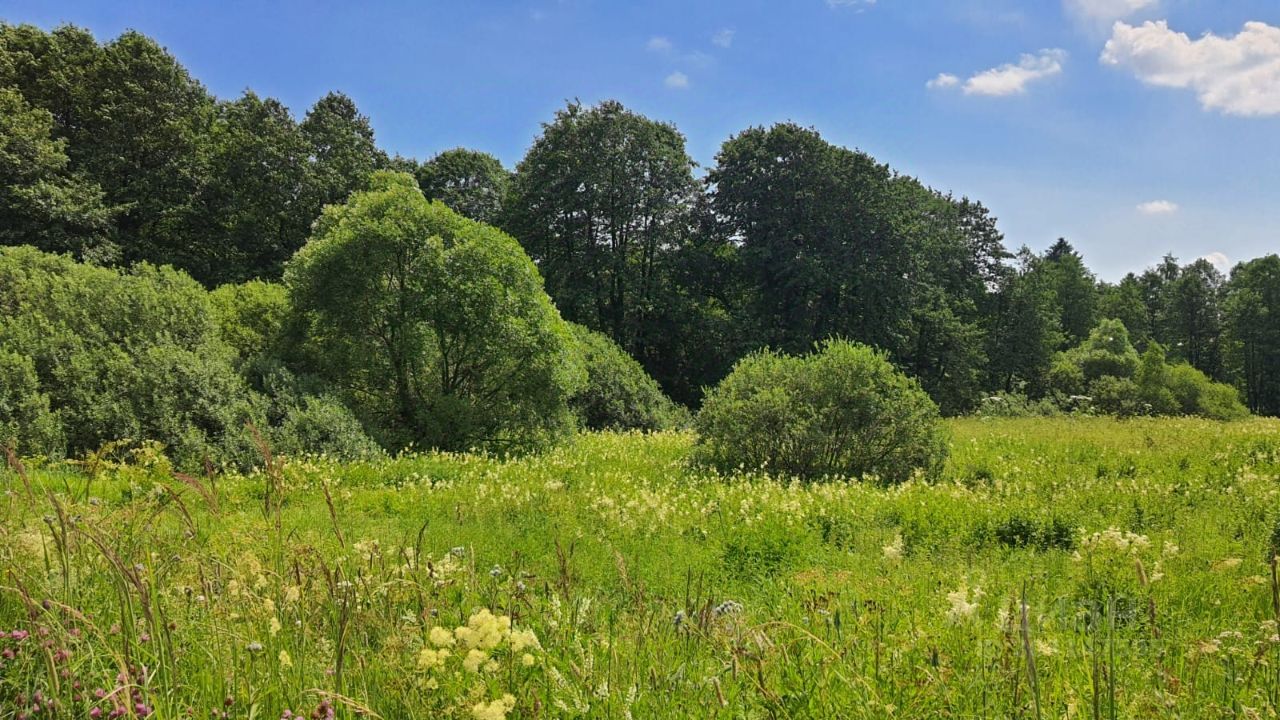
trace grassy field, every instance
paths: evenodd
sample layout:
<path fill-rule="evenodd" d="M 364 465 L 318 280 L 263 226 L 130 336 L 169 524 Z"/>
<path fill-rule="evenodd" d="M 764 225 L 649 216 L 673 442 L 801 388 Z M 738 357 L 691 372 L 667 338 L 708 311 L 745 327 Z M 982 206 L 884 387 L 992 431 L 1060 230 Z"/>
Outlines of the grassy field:
<path fill-rule="evenodd" d="M 461 455 L 420 455 L 371 464 L 340 465 L 321 459 L 276 460 L 250 476 L 178 477 L 152 452 L 85 465 L 78 470 L 37 469 L 0 476 L 0 718 L 81 717 L 445 717 L 1236 718 L 1275 717 L 1280 699 L 1280 646 L 1273 535 L 1280 506 L 1280 421 L 1054 419 L 951 422 L 952 450 L 943 482 L 886 488 L 854 483 L 803 485 L 761 476 L 717 477 L 687 467 L 690 435 L 588 435 L 555 452 L 511 462 Z"/>

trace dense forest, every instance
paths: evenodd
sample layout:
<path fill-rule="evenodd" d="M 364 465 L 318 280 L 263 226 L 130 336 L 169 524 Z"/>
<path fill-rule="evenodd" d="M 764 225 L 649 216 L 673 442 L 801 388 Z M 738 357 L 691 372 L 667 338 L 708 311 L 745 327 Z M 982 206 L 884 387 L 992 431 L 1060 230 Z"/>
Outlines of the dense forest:
<path fill-rule="evenodd" d="M 921 384 L 945 414 L 964 414 L 993 403 L 1060 409 L 1087 402 L 1108 413 L 1237 415 L 1238 396 L 1254 414 L 1280 415 L 1280 256 L 1238 263 L 1226 276 L 1205 259 L 1183 264 L 1171 256 L 1116 283 L 1099 281 L 1067 239 L 1045 239 L 1046 250 L 1009 249 L 994 216 L 978 201 L 937 191 L 859 151 L 830 144 L 815 130 L 788 123 L 744 129 L 726 140 L 709 168 L 693 162 L 677 127 L 633 112 L 616 102 L 570 103 L 549 120 L 513 171 L 482 150 L 453 149 L 424 161 L 387 154 L 351 98 L 333 91 L 298 118 L 278 101 L 247 91 L 238 99 L 215 99 L 164 47 L 134 31 L 103 43 L 81 28 L 0 25 L 0 245 L 36 247 L 0 256 L 0 423 L 79 452 L 124 433 L 159 436 L 200 456 L 203 441 L 254 416 L 266 429 L 292 428 L 274 441 L 307 449 L 339 437 L 354 452 L 365 443 L 356 426 L 381 446 L 515 444 L 567 422 L 545 389 L 574 384 L 564 347 L 584 348 L 591 386 L 629 394 L 621 405 L 605 391 L 574 396 L 578 423 L 641 427 L 678 420 L 746 354 L 764 347 L 795 354 L 833 336 L 874 346 Z M 444 342 L 430 349 L 389 322 L 386 364 L 364 367 L 359 338 L 398 304 L 461 299 L 525 322 L 469 334 L 458 319 L 439 315 L 422 320 L 457 333 L 459 354 L 489 346 L 493 355 L 456 364 Z M 470 389 L 471 397 L 508 399 L 445 412 L 459 388 L 492 368 L 513 347 L 525 353 L 510 361 L 543 374 Z M 447 240 L 443 252 L 406 258 L 400 245 L 369 242 L 405 227 Z M 396 283 L 412 263 L 432 269 L 433 287 Z M 407 359 L 437 352 L 432 390 Z M 481 265 L 515 289 L 504 295 L 468 273 Z M 554 306 L 510 298 L 542 285 Z M 542 320 L 557 312 L 573 329 L 544 334 Z M 526 433 L 498 433 L 499 407 Z M 411 400 L 428 394 L 433 418 L 417 417 Z"/>

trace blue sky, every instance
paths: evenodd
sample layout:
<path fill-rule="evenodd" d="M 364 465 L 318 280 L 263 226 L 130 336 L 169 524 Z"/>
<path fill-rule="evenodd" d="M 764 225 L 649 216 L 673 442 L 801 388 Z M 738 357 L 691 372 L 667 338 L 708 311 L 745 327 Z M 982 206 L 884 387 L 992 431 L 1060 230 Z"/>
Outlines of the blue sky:
<path fill-rule="evenodd" d="M 347 92 L 370 117 L 383 148 L 421 159 L 456 145 L 488 150 L 513 167 L 544 123 L 566 99 L 616 99 L 653 118 L 674 122 L 688 138 L 690 154 L 705 167 L 727 136 L 746 127 L 786 120 L 814 126 L 833 142 L 858 148 L 935 187 L 982 200 L 1000 220 L 1009 245 L 1043 249 L 1060 235 L 1070 239 L 1105 280 L 1148 266 L 1169 250 L 1185 260 L 1207 255 L 1224 264 L 1280 250 L 1280 1 L 1262 0 L 774 0 L 615 2 L 600 0 L 465 0 L 401 2 L 188 2 L 0 0 L 0 19 L 49 27 L 71 21 L 107 39 L 130 27 L 157 38 L 218 96 L 230 98 L 247 88 L 281 99 L 299 115 L 330 88 Z"/>

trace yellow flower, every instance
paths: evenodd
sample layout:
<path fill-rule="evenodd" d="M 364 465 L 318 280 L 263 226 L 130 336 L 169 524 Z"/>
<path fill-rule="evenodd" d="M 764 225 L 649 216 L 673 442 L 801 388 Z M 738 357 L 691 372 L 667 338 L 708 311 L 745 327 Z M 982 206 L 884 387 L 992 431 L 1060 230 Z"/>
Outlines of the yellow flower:
<path fill-rule="evenodd" d="M 510 694 L 504 694 L 500 699 L 487 703 L 482 702 L 475 704 L 472 708 L 472 717 L 476 720 L 505 720 L 508 712 L 515 707 L 515 698 Z"/>
<path fill-rule="evenodd" d="M 534 665 L 536 661 L 533 655 L 528 653 L 524 653 L 521 658 L 521 664 L 526 667 L 530 667 Z"/>
<path fill-rule="evenodd" d="M 532 630 L 520 630 L 512 631 L 510 635 L 511 651 L 518 653 L 527 648 L 536 648 L 540 647 L 538 639 Z"/>
<path fill-rule="evenodd" d="M 446 629 L 442 627 L 436 626 L 429 631 L 429 641 L 434 645 L 441 647 L 447 647 L 455 644 L 455 640 L 452 634 Z"/>
<path fill-rule="evenodd" d="M 273 616 L 270 620 L 269 625 L 269 631 L 270 635 L 274 637 L 282 628 L 282 624 L 278 618 Z"/>
<path fill-rule="evenodd" d="M 287 604 L 297 603 L 300 598 L 300 587 L 293 585 L 286 588 L 285 592 L 284 601 Z"/>
<path fill-rule="evenodd" d="M 471 649 L 463 661 L 464 668 L 470 672 L 474 673 L 478 673 L 482 664 L 490 659 L 485 651 L 478 649 Z"/>
<path fill-rule="evenodd" d="M 424 648 L 418 655 L 417 665 L 419 670 L 428 671 L 443 665 L 446 658 L 450 656 L 449 650 L 443 649 L 436 650 L 429 648 Z"/>
<path fill-rule="evenodd" d="M 290 669 L 293 665 L 291 657 L 287 651 L 281 650 L 278 655 L 278 661 L 281 669 Z"/>

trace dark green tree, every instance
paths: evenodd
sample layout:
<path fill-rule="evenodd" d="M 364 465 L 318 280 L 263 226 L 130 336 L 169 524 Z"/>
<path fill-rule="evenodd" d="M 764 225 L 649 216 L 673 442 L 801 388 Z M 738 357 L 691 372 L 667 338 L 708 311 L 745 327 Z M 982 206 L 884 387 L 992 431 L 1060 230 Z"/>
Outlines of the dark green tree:
<path fill-rule="evenodd" d="M 1054 292 L 1055 301 L 1059 309 L 1060 327 L 1063 333 L 1063 342 L 1070 346 L 1085 341 L 1098 320 L 1098 292 L 1096 278 L 1088 269 L 1079 253 L 1064 239 L 1060 239 L 1051 246 L 1034 270 L 1045 273 Z"/>
<path fill-rule="evenodd" d="M 310 198 L 316 209 L 324 205 L 344 202 L 353 191 L 366 188 L 371 173 L 389 163 L 388 157 L 375 145 L 373 130 L 367 117 L 360 114 L 353 100 L 342 93 L 331 92 L 316 102 L 308 112 L 300 127 L 303 136 L 307 142 L 312 163 Z"/>
<path fill-rule="evenodd" d="M 420 187 L 427 199 L 438 199 L 455 211 L 471 219 L 488 224 L 499 223 L 504 200 L 510 184 L 511 175 L 496 158 L 487 153 L 458 147 L 441 153 L 418 167 L 415 174 Z"/>
<path fill-rule="evenodd" d="M 1045 275 L 1033 270 L 1040 260 L 1025 246 L 1018 254 L 1019 266 L 1008 271 L 1001 281 L 993 298 L 987 337 L 987 348 L 989 359 L 988 375 L 990 387 L 1008 392 L 1023 391 L 1037 398 L 1047 390 L 1045 380 L 1057 349 L 1062 343 L 1059 314 L 1053 288 Z"/>
<path fill-rule="evenodd" d="M 672 250 L 690 233 L 695 186 L 692 162 L 685 151 L 684 139 L 672 125 L 652 121 L 627 110 L 619 102 L 607 101 L 590 108 L 575 102 L 557 113 L 516 169 L 502 227 L 520 240 L 546 279 L 547 289 L 566 318 L 605 333 L 648 367 L 653 359 L 652 345 L 667 330 L 659 322 L 667 299 Z"/>
<path fill-rule="evenodd" d="M 1224 304 L 1225 326 L 1225 356 L 1227 369 L 1244 396 L 1250 410 L 1259 414 L 1280 415 L 1280 256 L 1271 255 L 1236 265 L 1226 286 L 1226 299 Z"/>
<path fill-rule="evenodd" d="M 1222 378 L 1222 360 L 1220 343 L 1222 328 L 1221 300 L 1225 278 L 1208 260 L 1201 259 L 1181 268 L 1177 277 L 1163 288 L 1160 334 L 1174 358 L 1182 359 L 1212 378 Z"/>
<path fill-rule="evenodd" d="M 237 101 L 220 104 L 210 140 L 209 179 L 200 192 L 193 234 L 201 233 L 200 251 L 187 270 L 209 286 L 253 278 L 279 278 L 285 261 L 305 243 L 317 208 L 305 197 L 310 177 L 307 142 L 287 108 L 274 99 L 263 99 L 248 91 Z"/>
<path fill-rule="evenodd" d="M 112 262 L 118 253 L 110 238 L 112 211 L 104 205 L 102 190 L 83 176 L 71 172 L 65 149 L 66 141 L 52 139 L 53 120 L 49 111 L 29 106 L 16 90 L 0 88 L 0 245 L 32 245 L 48 252 L 69 252 L 82 259 Z"/>

